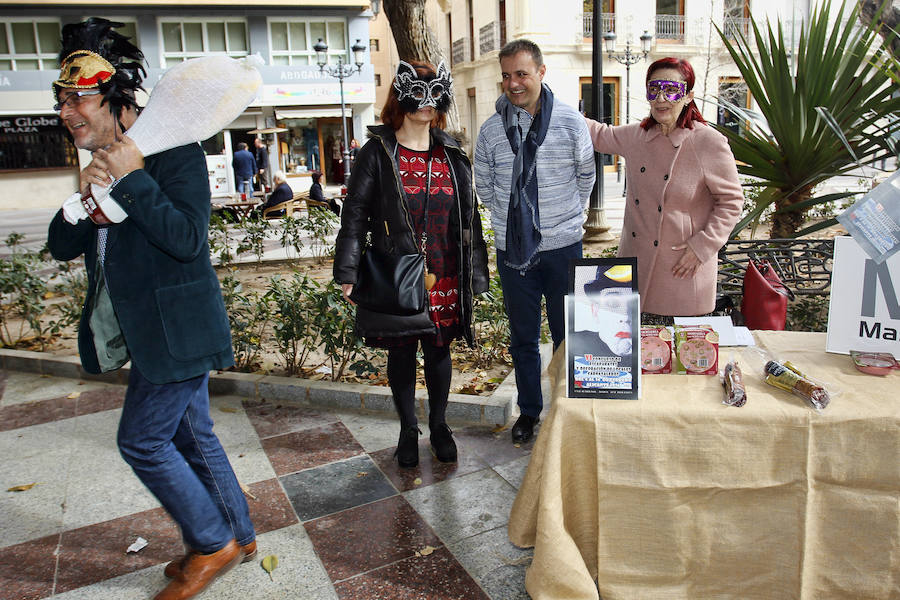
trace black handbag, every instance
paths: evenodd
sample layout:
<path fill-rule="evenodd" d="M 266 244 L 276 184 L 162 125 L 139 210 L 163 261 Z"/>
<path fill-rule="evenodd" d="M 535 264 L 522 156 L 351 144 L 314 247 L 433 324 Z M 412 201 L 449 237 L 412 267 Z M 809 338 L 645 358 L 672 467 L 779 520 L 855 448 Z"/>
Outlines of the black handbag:
<path fill-rule="evenodd" d="M 386 254 L 370 246 L 364 250 L 359 264 L 357 281 L 350 295 L 352 301 L 370 311 L 394 315 L 407 316 L 423 312 L 425 307 L 425 256 L 419 253 L 411 254 Z"/>
<path fill-rule="evenodd" d="M 423 209 L 421 252 L 412 254 L 392 254 L 381 252 L 371 245 L 366 247 L 361 257 L 357 274 L 357 281 L 349 296 L 356 304 L 372 312 L 400 316 L 409 316 L 424 312 L 426 308 L 426 286 L 429 291 L 435 283 L 435 276 L 427 272 L 425 227 L 428 210 L 428 202 L 431 188 L 432 148 L 430 145 L 427 167 L 427 179 L 425 201 Z M 390 236 L 385 222 L 386 234 Z M 402 195 L 406 203 L 405 190 Z"/>

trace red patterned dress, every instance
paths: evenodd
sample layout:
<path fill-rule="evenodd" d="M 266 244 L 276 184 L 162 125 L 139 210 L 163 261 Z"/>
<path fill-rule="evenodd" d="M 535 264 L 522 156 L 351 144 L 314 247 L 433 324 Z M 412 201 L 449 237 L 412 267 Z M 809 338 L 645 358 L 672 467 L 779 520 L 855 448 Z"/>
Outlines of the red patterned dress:
<path fill-rule="evenodd" d="M 421 240 L 423 224 L 427 233 L 426 250 L 426 260 L 428 271 L 435 275 L 437 282 L 429 292 L 429 314 L 437 329 L 437 334 L 423 336 L 435 346 L 445 346 L 461 334 L 459 307 L 459 291 L 458 246 L 449 229 L 451 211 L 454 204 L 454 192 L 447 159 L 443 146 L 435 146 L 432 151 L 430 192 L 427 204 L 427 220 L 424 218 L 429 152 L 412 150 L 400 145 L 398 149 L 398 166 L 407 199 L 410 216 L 415 232 L 415 240 Z M 366 340 L 372 345 L 387 348 L 417 343 L 420 335 L 401 338 Z"/>

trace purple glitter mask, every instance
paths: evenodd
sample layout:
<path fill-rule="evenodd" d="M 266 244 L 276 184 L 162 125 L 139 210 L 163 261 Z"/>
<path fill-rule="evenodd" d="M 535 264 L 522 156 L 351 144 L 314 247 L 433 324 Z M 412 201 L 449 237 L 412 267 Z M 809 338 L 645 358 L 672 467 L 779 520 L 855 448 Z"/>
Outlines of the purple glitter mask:
<path fill-rule="evenodd" d="M 677 102 L 687 95 L 686 82 L 666 80 L 655 80 L 647 81 L 647 100 L 652 101 L 657 100 L 661 94 L 664 99 L 670 102 Z"/>
<path fill-rule="evenodd" d="M 420 79 L 414 67 L 404 61 L 400 61 L 393 86 L 397 93 L 397 99 L 403 109 L 411 114 L 430 105 L 440 112 L 446 112 L 450 106 L 452 80 L 449 70 L 442 60 L 438 66 L 436 76 Z"/>

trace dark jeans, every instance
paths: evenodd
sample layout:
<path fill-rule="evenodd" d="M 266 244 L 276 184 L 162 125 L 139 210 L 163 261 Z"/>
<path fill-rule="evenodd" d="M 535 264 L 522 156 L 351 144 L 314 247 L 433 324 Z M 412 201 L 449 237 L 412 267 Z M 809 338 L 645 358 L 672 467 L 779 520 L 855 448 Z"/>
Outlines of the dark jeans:
<path fill-rule="evenodd" d="M 510 323 L 510 352 L 513 358 L 518 395 L 518 404 L 522 414 L 538 418 L 543 406 L 541 387 L 541 363 L 539 347 L 541 320 L 541 297 L 546 298 L 546 310 L 554 351 L 565 339 L 564 300 L 568 288 L 569 260 L 582 258 L 582 245 L 580 241 L 565 248 L 540 252 L 538 264 L 524 272 L 512 269 L 505 265 L 506 251 L 497 250 L 497 264 L 503 290 L 505 307 Z"/>
<path fill-rule="evenodd" d="M 246 500 L 226 455 L 217 437 L 212 431 L 213 423 L 209 413 L 208 374 L 181 382 L 162 384 L 154 384 L 145 379 L 133 363 L 118 432 L 118 442 L 120 453 L 146 487 L 150 490 L 181 528 L 184 541 L 190 548 L 205 553 L 216 552 L 233 539 L 243 546 L 256 538 Z"/>

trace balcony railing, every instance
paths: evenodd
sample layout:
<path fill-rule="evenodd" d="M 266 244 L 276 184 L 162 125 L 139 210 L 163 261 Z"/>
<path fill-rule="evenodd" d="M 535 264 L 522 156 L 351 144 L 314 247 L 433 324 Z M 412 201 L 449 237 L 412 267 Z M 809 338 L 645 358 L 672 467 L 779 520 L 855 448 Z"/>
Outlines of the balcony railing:
<path fill-rule="evenodd" d="M 506 25 L 505 21 L 495 21 L 483 26 L 479 30 L 479 53 L 482 55 L 492 51 L 501 49 L 506 43 Z"/>
<path fill-rule="evenodd" d="M 601 34 L 611 31 L 615 33 L 615 13 L 601 13 Z M 593 38 L 593 15 L 590 13 L 583 13 L 583 38 Z"/>
<path fill-rule="evenodd" d="M 470 46 L 468 37 L 463 37 L 453 41 L 451 49 L 451 65 L 453 65 L 471 60 L 469 53 L 469 48 Z"/>
<path fill-rule="evenodd" d="M 749 38 L 750 28 L 750 18 L 725 17 L 723 30 L 727 38 L 731 40 L 739 39 L 740 35 L 743 35 L 745 39 Z"/>
<path fill-rule="evenodd" d="M 655 20 L 655 38 L 658 40 L 672 40 L 684 42 L 685 36 L 685 28 L 686 20 L 684 16 L 680 15 L 656 15 Z"/>

